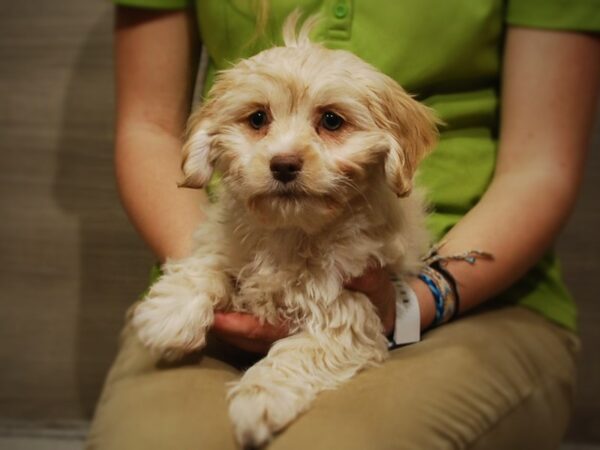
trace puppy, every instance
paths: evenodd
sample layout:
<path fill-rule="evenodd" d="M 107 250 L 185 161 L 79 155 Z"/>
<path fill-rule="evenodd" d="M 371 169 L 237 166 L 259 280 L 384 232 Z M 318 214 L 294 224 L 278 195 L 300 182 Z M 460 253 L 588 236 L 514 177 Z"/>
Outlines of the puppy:
<path fill-rule="evenodd" d="M 184 186 L 198 188 L 205 186 L 215 169 L 222 173 L 220 199 L 208 210 L 208 218 L 195 235 L 196 247 L 191 257 L 165 263 L 163 276 L 152 286 L 145 300 L 137 306 L 131 319 L 141 341 L 159 354 L 172 358 L 202 348 L 216 309 L 249 312 L 270 323 L 285 320 L 290 326 L 290 336 L 275 343 L 266 357 L 244 373 L 228 392 L 229 412 L 238 442 L 243 446 L 262 446 L 306 409 L 320 391 L 334 388 L 365 368 L 379 365 L 387 356 L 387 342 L 374 306 L 364 294 L 343 289 L 343 280 L 361 275 L 370 264 L 378 263 L 401 277 L 417 271 L 428 242 L 422 199 L 412 191 L 413 175 L 421 159 L 437 138 L 434 116 L 391 79 L 349 52 L 327 49 L 309 41 L 308 34 L 315 21 L 310 18 L 296 35 L 297 13 L 284 25 L 284 46 L 269 49 L 220 73 L 204 105 L 191 115 L 183 152 Z"/>

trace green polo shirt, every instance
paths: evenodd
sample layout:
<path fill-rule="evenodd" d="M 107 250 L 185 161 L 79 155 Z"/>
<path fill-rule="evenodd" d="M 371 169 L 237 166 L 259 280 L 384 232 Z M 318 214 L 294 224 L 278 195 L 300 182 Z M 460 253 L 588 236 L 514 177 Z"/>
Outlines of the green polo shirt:
<path fill-rule="evenodd" d="M 429 227 L 438 241 L 478 202 L 492 178 L 497 151 L 500 65 L 505 24 L 584 31 L 600 31 L 600 2 L 596 0 L 407 0 L 400 1 L 376 0 L 272 0 L 265 33 L 257 38 L 255 31 L 257 0 L 147 0 L 114 0 L 123 5 L 170 9 L 195 6 L 202 40 L 209 54 L 206 90 L 211 86 L 215 72 L 272 45 L 281 43 L 281 27 L 287 15 L 298 6 L 307 16 L 319 12 L 322 19 L 312 38 L 328 47 L 350 51 L 389 75 L 420 100 L 435 110 L 446 125 L 442 129 L 439 145 L 423 163 L 417 181 L 427 189 L 434 210 L 429 219 Z M 503 301 L 514 302 L 531 308 L 573 331 L 576 327 L 576 308 L 561 279 L 558 262 L 550 251 L 527 275 L 501 296 Z"/>

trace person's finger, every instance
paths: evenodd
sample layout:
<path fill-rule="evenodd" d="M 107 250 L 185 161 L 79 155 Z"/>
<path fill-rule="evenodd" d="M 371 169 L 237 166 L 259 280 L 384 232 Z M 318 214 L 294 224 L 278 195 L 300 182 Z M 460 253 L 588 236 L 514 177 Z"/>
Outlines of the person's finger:
<path fill-rule="evenodd" d="M 215 318 L 212 331 L 222 340 L 241 349 L 254 353 L 261 354 L 266 354 L 271 346 L 275 341 L 288 335 L 288 329 L 285 324 L 273 325 L 266 323 L 261 323 L 259 319 L 252 315 L 241 313 L 233 313 L 215 312 Z"/>
<path fill-rule="evenodd" d="M 266 322 L 262 323 L 256 316 L 250 314 L 234 312 L 215 312 L 213 327 L 219 334 L 226 335 L 233 338 L 237 338 L 262 341 L 271 343 L 286 336 L 288 331 L 287 326 L 283 323 L 277 325 L 273 325 Z"/>
<path fill-rule="evenodd" d="M 389 276 L 386 270 L 378 266 L 374 267 L 368 267 L 362 275 L 346 280 L 344 286 L 349 289 L 354 290 L 368 294 L 378 291 L 381 287 L 389 278 Z"/>

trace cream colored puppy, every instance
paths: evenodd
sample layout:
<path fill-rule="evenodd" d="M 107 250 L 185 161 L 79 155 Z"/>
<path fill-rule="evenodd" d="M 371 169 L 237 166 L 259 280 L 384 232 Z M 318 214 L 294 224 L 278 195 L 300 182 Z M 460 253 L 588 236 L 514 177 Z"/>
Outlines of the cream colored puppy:
<path fill-rule="evenodd" d="M 143 344 L 165 356 L 177 356 L 203 347 L 215 309 L 250 312 L 269 322 L 287 320 L 292 334 L 273 345 L 267 356 L 248 370 L 229 390 L 229 411 L 238 441 L 244 446 L 260 446 L 307 409 L 319 391 L 334 388 L 364 368 L 377 365 L 387 357 L 387 344 L 376 310 L 365 294 L 344 289 L 343 280 L 361 275 L 374 261 L 402 276 L 417 271 L 428 241 L 423 222 L 425 209 L 419 196 L 411 193 L 413 175 L 419 162 L 436 138 L 435 120 L 429 110 L 412 99 L 392 80 L 347 51 L 331 50 L 310 42 L 307 35 L 314 21 L 308 20 L 296 36 L 296 14 L 284 27 L 285 46 L 269 49 L 219 74 L 206 103 L 191 116 L 184 151 L 185 186 L 203 188 L 216 168 L 222 175 L 220 198 L 197 233 L 193 256 L 164 264 L 164 273 L 134 311 L 132 321 Z"/>

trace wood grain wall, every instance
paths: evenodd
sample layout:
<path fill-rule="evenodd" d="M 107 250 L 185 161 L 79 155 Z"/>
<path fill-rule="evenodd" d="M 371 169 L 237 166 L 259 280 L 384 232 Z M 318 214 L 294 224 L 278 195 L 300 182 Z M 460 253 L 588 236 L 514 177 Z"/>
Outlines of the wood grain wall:
<path fill-rule="evenodd" d="M 30 0 L 26 2 L 1 2 L 0 9 L 0 282 L 0 419 L 59 421 L 89 418 L 116 346 L 124 310 L 144 288 L 152 258 L 136 236 L 120 208 L 112 174 L 113 85 L 111 48 L 112 6 L 104 0 L 64 0 L 58 1 Z M 580 304 L 584 349 L 580 377 L 580 388 L 571 435 L 577 441 L 600 442 L 600 303 L 597 296 L 600 289 L 600 210 L 597 197 L 600 192 L 600 126 L 596 130 L 583 191 L 573 218 L 560 241 L 566 276 Z"/>

